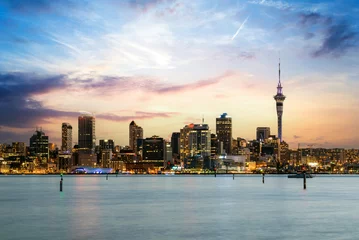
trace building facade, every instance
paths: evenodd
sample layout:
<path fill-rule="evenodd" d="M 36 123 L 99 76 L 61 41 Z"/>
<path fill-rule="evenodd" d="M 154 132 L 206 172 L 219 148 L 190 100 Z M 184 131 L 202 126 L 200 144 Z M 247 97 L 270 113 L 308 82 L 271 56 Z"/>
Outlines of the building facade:
<path fill-rule="evenodd" d="M 270 128 L 268 127 L 257 127 L 256 132 L 256 140 L 259 141 L 263 142 L 267 139 L 269 138 L 270 134 Z"/>
<path fill-rule="evenodd" d="M 193 124 L 189 133 L 189 141 L 188 139 L 190 155 L 193 156 L 200 156 L 204 157 L 212 155 L 211 154 L 211 133 L 207 124 Z"/>
<path fill-rule="evenodd" d="M 218 141 L 223 143 L 223 149 L 227 155 L 232 153 L 232 118 L 225 113 L 224 113 L 218 118 L 216 118 L 216 132 Z"/>
<path fill-rule="evenodd" d="M 129 126 L 129 144 L 130 148 L 135 152 L 133 153 L 137 153 L 137 139 L 143 139 L 143 131 L 142 127 L 138 126 L 134 121 L 132 121 Z"/>
<path fill-rule="evenodd" d="M 31 138 L 30 139 L 30 155 L 35 156 L 39 158 L 41 163 L 47 163 L 49 158 L 49 148 L 48 150 L 49 142 L 49 137 L 45 135 L 41 128 L 37 128 L 35 132 Z"/>
<path fill-rule="evenodd" d="M 94 152 L 96 145 L 95 124 L 95 117 L 90 115 L 82 115 L 78 117 L 78 147 L 81 149 L 85 149 L 90 150 Z"/>
<path fill-rule="evenodd" d="M 62 140 L 61 151 L 67 152 L 71 152 L 72 150 L 72 126 L 68 123 L 62 123 Z"/>
<path fill-rule="evenodd" d="M 171 141 L 172 153 L 174 157 L 179 158 L 180 152 L 180 132 L 173 132 L 171 137 Z"/>
<path fill-rule="evenodd" d="M 142 163 L 147 163 L 145 164 L 151 165 L 155 168 L 165 167 L 164 166 L 164 165 L 166 154 L 166 147 L 164 139 L 157 136 L 152 136 L 154 137 L 144 139 L 143 144 L 143 156 Z"/>

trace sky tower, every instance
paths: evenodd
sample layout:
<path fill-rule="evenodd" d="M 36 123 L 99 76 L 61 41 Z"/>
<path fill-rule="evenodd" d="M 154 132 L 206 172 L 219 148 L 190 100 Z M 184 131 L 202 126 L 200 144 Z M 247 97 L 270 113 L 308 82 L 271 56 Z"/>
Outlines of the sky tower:
<path fill-rule="evenodd" d="M 278 137 L 282 143 L 282 121 L 283 107 L 283 103 L 286 97 L 283 95 L 282 90 L 280 75 L 280 58 L 279 60 L 279 80 L 277 88 L 277 93 L 274 97 L 274 98 L 276 102 L 276 106 L 278 122 Z"/>

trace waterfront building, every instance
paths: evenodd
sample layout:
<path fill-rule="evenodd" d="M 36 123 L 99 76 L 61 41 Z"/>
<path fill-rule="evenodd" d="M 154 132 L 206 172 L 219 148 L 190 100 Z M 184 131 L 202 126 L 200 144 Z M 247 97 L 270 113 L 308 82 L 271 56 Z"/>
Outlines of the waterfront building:
<path fill-rule="evenodd" d="M 129 145 L 132 150 L 136 153 L 137 153 L 137 139 L 143 139 L 143 131 L 142 127 L 138 126 L 134 121 L 132 121 L 129 126 Z"/>
<path fill-rule="evenodd" d="M 165 142 L 165 167 L 167 168 L 174 163 L 173 160 L 173 153 L 171 145 L 171 142 Z"/>
<path fill-rule="evenodd" d="M 91 151 L 94 152 L 96 145 L 95 124 L 95 117 L 91 115 L 85 114 L 78 117 L 78 147 L 81 149 L 86 149 Z"/>
<path fill-rule="evenodd" d="M 227 155 L 232 153 L 232 118 L 225 113 L 224 113 L 218 118 L 216 118 L 216 132 L 218 140 L 218 141 L 223 143 L 223 149 Z"/>
<path fill-rule="evenodd" d="M 61 172 L 70 172 L 70 171 L 72 167 L 72 157 L 71 153 L 63 152 L 65 153 L 60 153 L 58 156 L 58 170 Z"/>
<path fill-rule="evenodd" d="M 257 127 L 256 132 L 256 140 L 259 141 L 263 142 L 267 139 L 269 138 L 270 134 L 270 128 L 268 127 Z"/>
<path fill-rule="evenodd" d="M 171 137 L 171 141 L 172 153 L 175 158 L 178 158 L 180 154 L 180 132 L 173 132 Z"/>
<path fill-rule="evenodd" d="M 207 124 L 191 124 L 190 127 L 191 129 L 189 133 L 189 141 L 188 139 L 190 155 L 195 157 L 195 155 L 204 157 L 212 155 L 211 154 L 211 133 Z"/>
<path fill-rule="evenodd" d="M 101 167 L 106 168 L 110 168 L 110 162 L 112 158 L 113 155 L 112 150 L 113 149 L 102 149 L 101 152 Z"/>
<path fill-rule="evenodd" d="M 151 136 L 153 137 L 144 139 L 143 144 L 143 156 L 142 163 L 146 163 L 151 168 L 159 168 L 164 167 L 166 147 L 164 139 L 157 136 Z"/>
<path fill-rule="evenodd" d="M 190 125 L 186 125 L 181 129 L 180 130 L 180 160 L 183 161 L 184 161 L 187 156 L 190 156 L 189 143 L 189 134 L 191 130 L 191 123 Z"/>
<path fill-rule="evenodd" d="M 211 157 L 215 157 L 218 154 L 219 144 L 217 137 L 217 135 L 213 133 L 211 135 Z"/>
<path fill-rule="evenodd" d="M 195 124 L 191 123 L 193 124 L 185 125 L 180 131 L 180 158 L 182 161 L 189 157 L 193 156 L 198 155 L 203 157 L 211 155 L 211 135 L 208 124 Z"/>
<path fill-rule="evenodd" d="M 277 119 L 278 129 L 278 137 L 281 143 L 282 139 L 282 123 L 283 107 L 284 99 L 285 101 L 286 97 L 287 96 L 283 95 L 281 82 L 281 78 L 280 61 L 279 64 L 279 80 L 277 88 L 277 93 L 274 97 L 274 99 L 276 102 Z"/>
<path fill-rule="evenodd" d="M 39 160 L 40 158 L 40 163 L 45 164 L 48 162 L 49 156 L 49 151 L 48 147 L 49 141 L 49 137 L 45 135 L 45 134 L 42 130 L 42 128 L 36 128 L 36 130 L 32 137 L 30 139 L 30 155 L 38 157 Z"/>
<path fill-rule="evenodd" d="M 69 153 L 72 151 L 72 126 L 68 123 L 62 123 L 62 140 L 61 151 Z"/>
<path fill-rule="evenodd" d="M 96 167 L 97 165 L 97 154 L 96 154 L 90 150 L 86 150 L 80 149 L 79 150 L 75 150 L 72 155 L 72 168 L 81 166 Z"/>

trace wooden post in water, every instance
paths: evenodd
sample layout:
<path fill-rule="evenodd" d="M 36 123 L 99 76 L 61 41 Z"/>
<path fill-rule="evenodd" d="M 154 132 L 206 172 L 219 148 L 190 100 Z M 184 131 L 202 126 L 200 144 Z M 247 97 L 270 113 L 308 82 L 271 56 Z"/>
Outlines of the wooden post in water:
<path fill-rule="evenodd" d="M 304 173 L 303 180 L 303 188 L 306 189 L 306 173 L 304 170 L 303 175 Z"/>
<path fill-rule="evenodd" d="M 60 192 L 64 191 L 63 190 L 63 180 L 60 180 Z"/>
<path fill-rule="evenodd" d="M 216 169 L 215 171 L 215 174 L 214 174 L 216 178 Z"/>
<path fill-rule="evenodd" d="M 106 180 L 108 180 L 108 172 L 106 175 Z"/>
<path fill-rule="evenodd" d="M 262 183 L 264 184 L 265 183 L 264 178 L 265 174 L 263 172 L 262 177 Z"/>
<path fill-rule="evenodd" d="M 233 174 L 233 181 L 234 179 L 234 172 Z"/>

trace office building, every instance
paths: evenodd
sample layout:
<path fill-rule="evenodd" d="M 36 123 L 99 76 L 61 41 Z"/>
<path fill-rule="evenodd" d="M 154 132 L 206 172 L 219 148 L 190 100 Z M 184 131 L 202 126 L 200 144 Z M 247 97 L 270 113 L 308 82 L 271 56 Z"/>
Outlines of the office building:
<path fill-rule="evenodd" d="M 227 155 L 232 153 L 232 118 L 225 113 L 224 113 L 218 118 L 216 118 L 216 132 L 218 141 L 223 143 L 223 149 Z"/>
<path fill-rule="evenodd" d="M 69 153 L 72 151 L 72 126 L 68 123 L 62 123 L 62 140 L 61 151 Z"/>
<path fill-rule="evenodd" d="M 256 140 L 259 141 L 263 142 L 269 138 L 270 134 L 270 128 L 268 127 L 257 127 L 256 132 Z"/>
<path fill-rule="evenodd" d="M 173 132 L 171 137 L 171 141 L 172 153 L 175 158 L 179 158 L 180 152 L 180 132 Z"/>
<path fill-rule="evenodd" d="M 142 163 L 146 163 L 150 165 L 155 168 L 159 168 L 164 166 L 165 156 L 166 154 L 165 143 L 164 139 L 157 136 L 151 136 L 153 137 L 144 139 L 143 144 L 143 156 Z"/>
<path fill-rule="evenodd" d="M 188 139 L 190 155 L 193 156 L 200 156 L 204 157 L 212 155 L 211 154 L 211 135 L 208 124 L 191 124 L 190 127 L 191 129 L 189 133 L 189 141 Z"/>
<path fill-rule="evenodd" d="M 138 126 L 134 121 L 132 121 L 129 126 L 129 144 L 130 148 L 135 152 L 133 153 L 137 153 L 137 139 L 143 139 L 143 131 L 142 127 Z"/>
<path fill-rule="evenodd" d="M 40 163 L 47 163 L 49 158 L 49 151 L 48 147 L 49 145 L 49 137 L 45 135 L 45 134 L 42 130 L 42 128 L 36 128 L 36 130 L 32 137 L 30 139 L 30 155 L 38 157 L 40 159 Z"/>
<path fill-rule="evenodd" d="M 95 127 L 95 117 L 91 115 L 82 115 L 78 117 L 78 145 L 79 149 L 85 149 L 94 152 L 96 144 Z"/>

